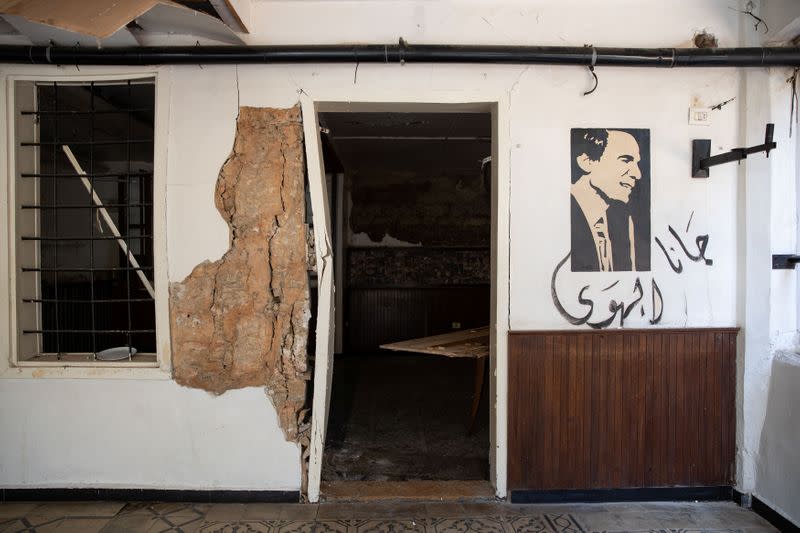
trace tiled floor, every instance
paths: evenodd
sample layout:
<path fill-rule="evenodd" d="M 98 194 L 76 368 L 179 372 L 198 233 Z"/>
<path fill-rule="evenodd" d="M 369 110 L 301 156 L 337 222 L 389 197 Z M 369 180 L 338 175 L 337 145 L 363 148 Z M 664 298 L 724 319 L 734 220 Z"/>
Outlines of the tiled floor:
<path fill-rule="evenodd" d="M 52 532 L 65 533 L 126 532 L 317 533 L 402 533 L 409 532 L 432 533 L 524 533 L 654 532 L 665 533 L 736 532 L 747 533 L 776 531 L 759 516 L 732 503 L 671 503 L 512 505 L 504 503 L 397 503 L 305 505 L 297 504 L 213 504 L 96 502 L 92 503 L 0 503 L 0 532 Z"/>

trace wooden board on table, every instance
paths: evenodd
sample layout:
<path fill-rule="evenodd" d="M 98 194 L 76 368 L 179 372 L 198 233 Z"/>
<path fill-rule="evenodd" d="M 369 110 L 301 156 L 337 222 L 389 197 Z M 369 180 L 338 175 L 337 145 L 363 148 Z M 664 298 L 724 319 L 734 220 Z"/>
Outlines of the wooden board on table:
<path fill-rule="evenodd" d="M 412 352 L 454 357 L 481 358 L 489 355 L 490 332 L 488 327 L 463 330 L 450 333 L 413 339 L 392 343 L 380 345 L 380 348 L 396 351 Z"/>

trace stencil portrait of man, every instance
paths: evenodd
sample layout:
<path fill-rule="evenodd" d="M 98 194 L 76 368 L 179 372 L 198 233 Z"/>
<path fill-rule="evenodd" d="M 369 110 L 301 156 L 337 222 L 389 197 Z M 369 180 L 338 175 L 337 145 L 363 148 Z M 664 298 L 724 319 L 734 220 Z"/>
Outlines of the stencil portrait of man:
<path fill-rule="evenodd" d="M 650 271 L 650 180 L 649 129 L 594 128 L 590 129 L 576 128 L 571 130 L 572 182 L 570 189 L 571 199 L 571 268 L 572 272 L 587 271 Z"/>

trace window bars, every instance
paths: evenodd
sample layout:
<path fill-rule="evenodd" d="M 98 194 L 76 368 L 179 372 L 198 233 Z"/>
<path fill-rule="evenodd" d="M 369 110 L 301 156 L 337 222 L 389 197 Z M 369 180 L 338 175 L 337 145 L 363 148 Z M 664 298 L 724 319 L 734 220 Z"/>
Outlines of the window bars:
<path fill-rule="evenodd" d="M 22 321 L 21 336 L 35 341 L 24 343 L 27 353 L 19 353 L 19 360 L 132 360 L 137 353 L 153 357 L 156 351 L 153 277 L 153 163 L 154 83 L 152 79 L 82 83 L 44 82 L 34 84 L 34 109 L 21 109 L 18 120 L 34 120 L 34 139 L 20 139 L 18 153 L 24 157 L 28 149 L 33 171 L 18 171 L 17 200 L 18 268 L 21 314 L 32 318 Z"/>

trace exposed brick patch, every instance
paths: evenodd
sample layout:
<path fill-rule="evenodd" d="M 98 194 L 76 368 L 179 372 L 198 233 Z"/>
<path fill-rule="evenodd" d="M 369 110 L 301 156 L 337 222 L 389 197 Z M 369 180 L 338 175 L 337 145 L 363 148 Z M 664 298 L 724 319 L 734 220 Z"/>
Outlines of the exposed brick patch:
<path fill-rule="evenodd" d="M 307 366 L 307 341 L 310 312 L 306 249 L 303 132 L 300 107 L 286 109 L 241 107 L 233 151 L 222 167 L 216 185 L 216 206 L 230 226 L 230 248 L 219 261 L 200 263 L 184 281 L 170 285 L 170 307 L 174 378 L 180 384 L 220 394 L 228 390 L 250 386 L 265 386 L 276 409 L 286 438 L 299 441 L 302 421 L 298 419 L 305 403 L 309 374 Z"/>

